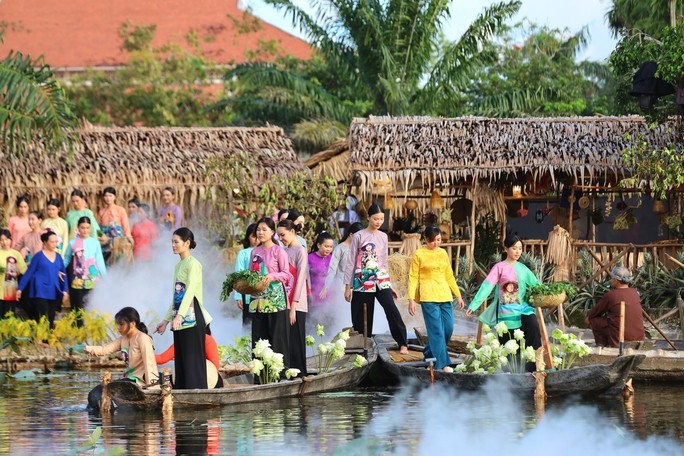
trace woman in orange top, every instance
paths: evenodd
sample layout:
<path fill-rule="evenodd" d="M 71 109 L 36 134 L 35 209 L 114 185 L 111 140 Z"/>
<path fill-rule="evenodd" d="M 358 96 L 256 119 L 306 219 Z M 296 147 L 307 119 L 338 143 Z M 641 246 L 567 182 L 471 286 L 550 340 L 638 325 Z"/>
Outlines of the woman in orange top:
<path fill-rule="evenodd" d="M 210 325 L 207 325 L 205 332 L 205 351 L 206 359 L 212 363 L 216 368 L 218 375 L 218 379 L 214 388 L 218 388 L 223 387 L 223 381 L 220 372 L 220 358 L 217 343 L 211 335 Z M 175 358 L 175 350 L 173 343 L 168 349 L 161 354 L 154 355 L 158 365 L 165 364 L 169 362 Z"/>

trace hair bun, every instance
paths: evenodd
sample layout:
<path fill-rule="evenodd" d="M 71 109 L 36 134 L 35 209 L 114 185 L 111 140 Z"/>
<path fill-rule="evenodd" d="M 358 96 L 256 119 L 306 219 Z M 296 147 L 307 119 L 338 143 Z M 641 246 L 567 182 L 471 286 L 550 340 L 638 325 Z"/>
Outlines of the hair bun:
<path fill-rule="evenodd" d="M 193 239 L 190 244 L 189 248 L 192 249 L 196 248 L 196 243 Z"/>

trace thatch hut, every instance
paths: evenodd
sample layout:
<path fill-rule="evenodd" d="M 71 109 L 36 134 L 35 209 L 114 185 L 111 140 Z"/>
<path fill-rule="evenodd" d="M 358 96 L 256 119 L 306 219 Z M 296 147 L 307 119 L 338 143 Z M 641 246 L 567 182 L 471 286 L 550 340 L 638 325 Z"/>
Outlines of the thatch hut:
<path fill-rule="evenodd" d="M 310 168 L 314 174 L 320 177 L 325 176 L 333 178 L 336 182 L 348 180 L 351 174 L 350 151 L 348 138 L 344 138 L 337 141 L 328 148 L 313 155 L 305 161 L 306 166 Z"/>
<path fill-rule="evenodd" d="M 0 196 L 4 209 L 12 211 L 16 198 L 21 195 L 28 195 L 32 201 L 31 208 L 43 208 L 48 198 L 58 198 L 64 208 L 68 208 L 69 193 L 76 187 L 83 191 L 94 209 L 99 205 L 99 198 L 104 187 L 113 186 L 118 190 L 120 205 L 134 196 L 156 208 L 160 205 L 162 188 L 169 186 L 177 191 L 177 201 L 189 218 L 205 196 L 210 201 L 215 199 L 216 183 L 205 178 L 207 161 L 213 158 L 232 160 L 242 151 L 257 158 L 262 167 L 257 173 L 266 179 L 272 175 L 283 175 L 307 169 L 295 153 L 291 142 L 281 128 L 269 126 L 261 128 L 230 127 L 226 128 L 107 128 L 93 127 L 76 131 L 77 140 L 72 150 L 46 151 L 41 143 L 34 143 L 21 157 L 9 156 L 3 152 L 4 167 L 0 167 Z"/>
<path fill-rule="evenodd" d="M 418 211 L 436 207 L 449 207 L 455 200 L 464 199 L 472 200 L 471 234 L 477 217 L 485 211 L 493 213 L 505 226 L 511 203 L 517 204 L 524 215 L 523 204 L 535 197 L 541 200 L 553 193 L 559 200 L 561 191 L 581 192 L 594 198 L 597 194 L 615 191 L 620 180 L 630 175 L 620 152 L 632 144 L 628 138 L 644 140 L 649 147 L 661 148 L 674 144 L 683 145 L 681 119 L 651 129 L 643 117 L 624 117 L 538 118 L 503 119 L 468 117 L 451 119 L 422 117 L 375 117 L 354 119 L 350 128 L 351 169 L 357 182 L 361 198 L 390 196 L 401 215 L 405 199 L 413 199 Z M 572 231 L 573 210 L 571 204 L 565 215 Z"/>

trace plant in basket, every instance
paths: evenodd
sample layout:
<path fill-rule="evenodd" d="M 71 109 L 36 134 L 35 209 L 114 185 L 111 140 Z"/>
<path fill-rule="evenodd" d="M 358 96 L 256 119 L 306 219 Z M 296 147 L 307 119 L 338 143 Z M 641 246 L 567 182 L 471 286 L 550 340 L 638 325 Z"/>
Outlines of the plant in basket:
<path fill-rule="evenodd" d="M 574 284 L 563 282 L 553 282 L 549 284 L 540 284 L 528 287 L 526 297 L 529 303 L 535 307 L 555 307 L 567 300 L 570 301 L 576 296 L 578 289 Z"/>
<path fill-rule="evenodd" d="M 263 281 L 263 277 L 258 272 L 249 270 L 239 271 L 227 275 L 223 283 L 220 298 L 223 301 L 227 301 L 232 291 L 235 290 L 243 294 L 257 294 L 264 290 L 267 286 Z"/>

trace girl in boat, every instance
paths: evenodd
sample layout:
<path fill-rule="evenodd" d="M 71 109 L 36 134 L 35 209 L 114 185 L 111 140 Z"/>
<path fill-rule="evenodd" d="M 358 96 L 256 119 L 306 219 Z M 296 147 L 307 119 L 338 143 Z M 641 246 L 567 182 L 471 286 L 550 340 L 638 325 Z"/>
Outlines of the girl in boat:
<path fill-rule="evenodd" d="M 318 235 L 314 245 L 314 249 L 308 256 L 309 270 L 311 282 L 312 307 L 321 307 L 325 305 L 326 297 L 324 292 L 325 282 L 329 269 L 331 260 L 331 256 L 334 246 L 334 240 L 330 233 L 323 232 Z"/>
<path fill-rule="evenodd" d="M 397 308 L 393 298 L 397 295 L 391 283 L 388 271 L 388 240 L 387 235 L 379 230 L 384 222 L 384 211 L 376 204 L 372 204 L 368 210 L 368 227 L 354 234 L 351 243 L 344 277 L 345 289 L 345 300 L 351 303 L 352 322 L 355 330 L 360 333 L 364 334 L 364 304 L 366 304 L 366 317 L 369 337 L 372 333 L 374 309 L 374 301 L 377 300 L 383 308 L 387 317 L 391 334 L 398 345 L 402 354 L 408 354 L 406 327 Z"/>
<path fill-rule="evenodd" d="M 205 343 L 206 326 L 213 320 L 205 308 L 203 303 L 202 264 L 190 254 L 196 245 L 192 231 L 185 227 L 181 227 L 174 232 L 172 238 L 173 253 L 179 255 L 181 261 L 175 266 L 173 298 L 165 318 L 156 328 L 156 332 L 163 334 L 171 321 L 175 350 L 175 389 L 207 389 L 207 377 L 205 357 L 206 348 Z"/>
<path fill-rule="evenodd" d="M 444 249 L 440 248 L 441 242 L 441 229 L 436 226 L 428 226 L 423 234 L 426 245 L 414 252 L 411 263 L 408 288 L 409 304 L 409 315 L 415 315 L 417 303 L 421 304 L 423 316 L 428 334 L 428 342 L 425 347 L 424 352 L 425 358 L 437 358 L 435 369 L 443 369 L 451 364 L 447 349 L 447 345 L 453 332 L 454 320 L 452 303 L 455 296 L 461 310 L 465 307 L 452 270 L 451 261 Z"/>
<path fill-rule="evenodd" d="M 256 232 L 257 224 L 253 223 L 248 226 L 242 243 L 243 247 L 237 254 L 235 265 L 235 272 L 239 272 L 249 270 L 250 266 L 250 260 L 252 251 L 259 243 L 256 236 Z M 242 313 L 242 324 L 246 327 L 251 325 L 251 315 L 249 312 L 249 304 L 250 296 L 235 292 L 235 301 L 238 308 Z"/>
<path fill-rule="evenodd" d="M 71 202 L 73 209 L 68 212 L 66 216 L 66 221 L 69 228 L 69 239 L 73 239 L 76 235 L 78 230 L 78 221 L 83 217 L 88 217 L 91 226 L 90 237 L 97 239 L 100 228 L 97 223 L 94 213 L 87 206 L 87 201 L 83 192 L 78 189 L 74 189 L 71 194 Z M 66 245 L 66 240 L 64 242 Z"/>
<path fill-rule="evenodd" d="M 158 382 L 159 373 L 153 349 L 152 339 L 148 332 L 146 325 L 141 321 L 138 311 L 131 307 L 124 307 L 115 316 L 115 321 L 122 336 L 103 346 L 85 346 L 85 352 L 96 356 L 102 356 L 121 351 L 126 366 L 122 378 L 134 382 L 143 387 L 150 386 Z"/>
<path fill-rule="evenodd" d="M 29 218 L 29 207 L 30 201 L 27 196 L 20 196 L 16 202 L 16 214 L 8 218 L 7 226 L 11 234 L 12 244 L 12 248 L 15 250 L 20 250 L 18 247 L 23 236 L 31 231 L 28 220 Z"/>
<path fill-rule="evenodd" d="M 65 264 L 69 266 L 70 274 L 70 290 L 71 306 L 74 311 L 85 310 L 90 293 L 100 279 L 106 275 L 106 268 L 101 246 L 98 240 L 91 236 L 91 221 L 86 215 L 78 219 L 77 235 L 69 241 L 64 257 Z M 82 316 L 77 315 L 77 326 L 81 327 L 83 323 Z"/>
<path fill-rule="evenodd" d="M 256 235 L 260 244 L 252 250 L 250 262 L 250 270 L 256 271 L 263 276 L 263 281 L 269 285 L 265 290 L 258 294 L 252 295 L 249 305 L 249 311 L 252 315 L 252 347 L 261 339 L 268 340 L 274 352 L 282 354 L 284 365 L 290 366 L 289 352 L 290 334 L 290 323 L 285 285 L 294 281 L 290 271 L 288 255 L 282 247 L 275 243 L 275 222 L 269 217 L 263 217 L 257 223 Z"/>
<path fill-rule="evenodd" d="M 344 275 L 347 262 L 347 257 L 351 243 L 352 235 L 364 228 L 360 222 L 356 222 L 349 227 L 337 246 L 335 246 L 331 255 L 328 271 L 326 277 L 324 287 L 318 296 L 322 299 L 326 299 L 331 289 L 337 289 L 338 284 L 341 288 L 344 281 Z"/>
<path fill-rule="evenodd" d="M 290 271 L 294 278 L 294 287 L 290 293 L 289 322 L 290 326 L 289 343 L 289 362 L 288 367 L 301 370 L 298 376 L 307 376 L 305 333 L 306 318 L 308 311 L 308 258 L 306 249 L 301 245 L 296 234 L 295 224 L 289 219 L 278 223 L 277 233 L 280 241 L 284 246 L 291 266 Z"/>
<path fill-rule="evenodd" d="M 61 302 L 68 294 L 67 290 L 66 269 L 62 258 L 56 251 L 58 243 L 57 236 L 53 231 L 46 231 L 40 236 L 43 243 L 43 249 L 34 256 L 26 272 L 20 280 L 17 293 L 17 300 L 21 300 L 21 296 L 24 290 L 27 290 L 31 309 L 38 321 L 43 315 L 47 318 L 51 328 L 54 321 L 55 313 L 61 306 Z"/>
<path fill-rule="evenodd" d="M 470 317 L 482 304 L 489 296 L 494 289 L 494 299 L 487 310 L 480 315 L 479 320 L 483 323 L 493 327 L 500 322 L 504 322 L 510 331 L 499 338 L 502 345 L 513 336 L 513 330 L 519 329 L 524 332 L 526 346 L 532 346 L 535 350 L 541 346 L 541 335 L 536 315 L 534 310 L 525 299 L 527 287 L 537 285 L 539 282 L 535 275 L 524 265 L 518 261 L 523 249 L 522 240 L 516 236 L 509 236 L 504 240 L 505 254 L 505 259 L 494 266 L 483 282 L 468 308 L 465 315 Z M 529 362 L 526 366 L 527 371 L 534 371 L 535 367 L 534 363 Z"/>
<path fill-rule="evenodd" d="M 20 275 L 25 273 L 27 269 L 26 264 L 21 254 L 16 250 L 11 248 L 12 241 L 10 232 L 6 229 L 0 229 L 0 267 L 4 268 L 5 272 L 0 283 L 0 319 L 4 318 L 8 312 L 15 313 L 17 301 L 17 292 Z"/>
<path fill-rule="evenodd" d="M 47 217 L 43 219 L 42 226 L 43 229 L 50 229 L 56 233 L 58 238 L 58 246 L 57 251 L 62 257 L 66 249 L 66 245 L 69 240 L 69 228 L 67 223 L 64 219 L 60 218 L 59 213 L 61 204 L 58 200 L 53 198 L 48 201 L 46 211 Z"/>

